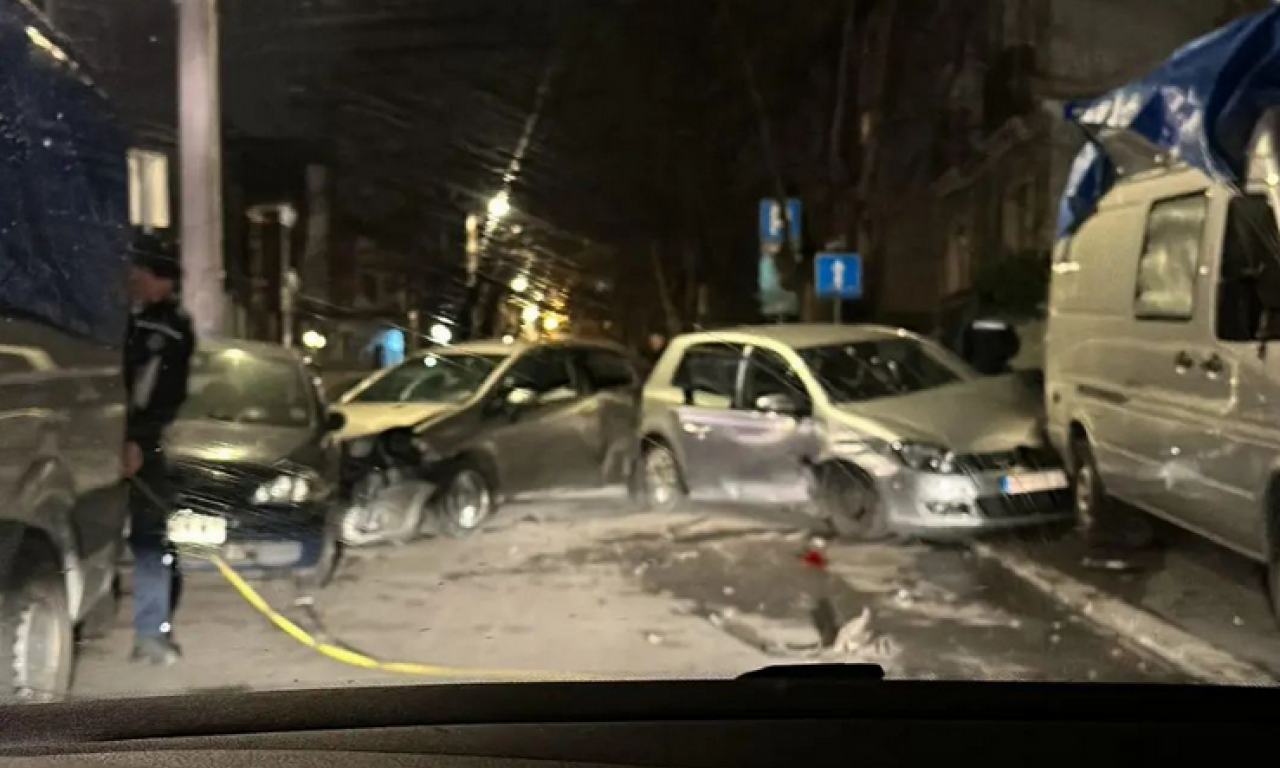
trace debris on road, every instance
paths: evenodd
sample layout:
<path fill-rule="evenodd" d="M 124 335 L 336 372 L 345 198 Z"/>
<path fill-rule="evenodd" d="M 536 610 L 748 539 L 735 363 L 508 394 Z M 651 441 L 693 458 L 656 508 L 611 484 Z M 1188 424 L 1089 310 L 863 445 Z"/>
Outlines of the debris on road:
<path fill-rule="evenodd" d="M 801 555 L 802 562 L 808 566 L 821 570 L 825 570 L 828 565 L 828 560 L 822 552 L 815 549 L 809 549 Z"/>

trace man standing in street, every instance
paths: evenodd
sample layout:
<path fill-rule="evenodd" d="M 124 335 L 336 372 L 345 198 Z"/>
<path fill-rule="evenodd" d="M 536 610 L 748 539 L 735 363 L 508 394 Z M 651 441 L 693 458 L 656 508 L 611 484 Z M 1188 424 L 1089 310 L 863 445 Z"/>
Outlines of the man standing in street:
<path fill-rule="evenodd" d="M 156 237 L 144 234 L 135 240 L 130 286 L 132 310 L 125 353 L 125 370 L 129 401 L 125 471 L 135 481 L 130 496 L 130 544 L 134 557 L 135 640 L 131 657 L 158 665 L 174 664 L 181 654 L 172 639 L 171 612 L 178 563 L 165 538 L 169 503 L 167 470 L 162 441 L 164 431 L 175 419 L 187 395 L 189 368 L 195 344 L 191 321 L 179 305 L 180 264 L 171 249 Z"/>

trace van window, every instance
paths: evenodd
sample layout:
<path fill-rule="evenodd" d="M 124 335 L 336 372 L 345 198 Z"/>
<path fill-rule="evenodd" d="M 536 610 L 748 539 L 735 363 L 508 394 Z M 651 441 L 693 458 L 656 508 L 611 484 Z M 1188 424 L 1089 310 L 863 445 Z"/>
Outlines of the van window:
<path fill-rule="evenodd" d="M 1270 206 L 1261 194 L 1235 198 L 1231 202 L 1224 241 L 1216 320 L 1217 336 L 1224 341 L 1251 341 L 1257 337 L 1261 322 L 1262 308 L 1257 289 L 1257 280 L 1265 267 L 1277 268 L 1276 260 L 1280 257 L 1280 238 Z"/>
<path fill-rule="evenodd" d="M 1198 267 L 1204 226 L 1207 210 L 1207 199 L 1203 194 L 1158 202 L 1152 206 L 1148 218 L 1144 248 L 1139 263 L 1135 296 L 1135 314 L 1139 319 L 1189 320 L 1193 314 L 1196 271 Z"/>

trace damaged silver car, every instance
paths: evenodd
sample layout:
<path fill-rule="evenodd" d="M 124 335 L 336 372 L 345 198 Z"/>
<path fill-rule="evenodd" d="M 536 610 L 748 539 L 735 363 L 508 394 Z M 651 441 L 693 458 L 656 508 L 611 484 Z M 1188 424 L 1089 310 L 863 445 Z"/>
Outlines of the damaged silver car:
<path fill-rule="evenodd" d="M 688 498 L 816 508 L 842 536 L 870 539 L 892 533 L 932 538 L 991 529 L 1040 524 L 1069 517 L 1068 479 L 1043 434 L 1041 406 L 1036 392 L 1015 375 L 983 378 L 939 345 L 903 330 L 871 326 L 780 325 L 677 337 L 658 363 L 643 393 L 641 461 L 633 478 L 633 491 L 649 508 L 673 508 Z"/>
<path fill-rule="evenodd" d="M 345 396 L 338 409 L 347 416 L 345 469 L 352 506 L 346 517 L 343 540 L 352 545 L 409 539 L 426 528 L 455 538 L 475 533 L 494 512 L 500 499 L 524 494 L 622 483 L 629 475 L 634 454 L 639 378 L 637 367 L 623 349 L 601 342 L 560 340 L 534 344 L 491 341 L 463 344 L 422 354 L 362 384 Z"/>

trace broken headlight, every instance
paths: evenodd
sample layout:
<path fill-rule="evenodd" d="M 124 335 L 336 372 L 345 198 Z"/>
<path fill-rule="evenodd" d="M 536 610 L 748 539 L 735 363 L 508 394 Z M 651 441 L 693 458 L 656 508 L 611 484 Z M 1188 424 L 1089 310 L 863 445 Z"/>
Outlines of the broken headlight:
<path fill-rule="evenodd" d="M 953 453 L 941 447 L 923 443 L 917 443 L 901 441 L 894 441 L 890 446 L 895 455 L 909 468 L 921 471 L 942 474 L 953 474 L 956 470 L 955 457 Z"/>

